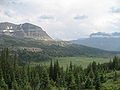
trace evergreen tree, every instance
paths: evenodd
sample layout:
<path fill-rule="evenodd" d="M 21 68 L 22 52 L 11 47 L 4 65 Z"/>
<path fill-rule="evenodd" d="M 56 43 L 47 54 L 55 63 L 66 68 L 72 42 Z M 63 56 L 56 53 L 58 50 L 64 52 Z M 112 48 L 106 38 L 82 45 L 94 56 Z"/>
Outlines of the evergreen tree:
<path fill-rule="evenodd" d="M 53 61 L 51 61 L 49 69 L 49 75 L 50 79 L 53 79 L 54 75 L 54 68 L 52 62 Z"/>
<path fill-rule="evenodd" d="M 113 80 L 116 81 L 117 81 L 117 77 L 118 78 L 116 70 L 114 72 L 114 76 Z"/>
<path fill-rule="evenodd" d="M 80 79 L 80 75 L 77 73 L 75 76 L 76 89 L 78 90 L 82 90 L 82 83 Z"/>
<path fill-rule="evenodd" d="M 98 72 L 95 74 L 94 84 L 95 86 L 95 90 L 100 90 L 101 86 L 100 78 Z"/>
<path fill-rule="evenodd" d="M 15 79 L 12 83 L 12 89 L 16 90 L 20 90 L 16 80 Z"/>
<path fill-rule="evenodd" d="M 85 88 L 90 89 L 93 87 L 93 83 L 91 79 L 92 78 L 86 77 Z"/>
<path fill-rule="evenodd" d="M 76 89 L 76 85 L 74 76 L 72 72 L 69 72 L 67 83 L 67 86 L 68 90 L 75 90 Z"/>
<path fill-rule="evenodd" d="M 64 75 L 60 75 L 62 76 L 58 76 L 56 82 L 56 86 L 59 87 L 65 87 L 66 86 L 65 77 Z"/>
<path fill-rule="evenodd" d="M 58 60 L 55 62 L 54 63 L 54 73 L 53 80 L 56 81 L 58 75 L 60 75 L 60 68 Z"/>
<path fill-rule="evenodd" d="M 93 62 L 92 65 L 92 69 L 94 73 L 97 71 L 97 66 L 96 62 Z"/>
<path fill-rule="evenodd" d="M 72 71 L 73 70 L 73 66 L 71 61 L 70 64 L 69 70 Z"/>
<path fill-rule="evenodd" d="M 32 90 L 32 87 L 31 87 L 29 82 L 28 81 L 24 87 L 24 90 Z M 40 89 L 36 89 L 34 90 L 38 90 Z"/>
<path fill-rule="evenodd" d="M 35 90 L 38 90 L 38 88 L 40 84 L 39 74 L 37 72 L 34 79 L 34 86 Z"/>
<path fill-rule="evenodd" d="M 5 82 L 3 76 L 0 80 L 0 89 L 4 89 L 2 90 L 6 89 L 4 90 L 9 90 L 8 87 L 8 86 Z"/>
<path fill-rule="evenodd" d="M 101 83 L 105 83 L 106 82 L 106 78 L 105 74 L 102 73 L 100 76 L 100 79 Z"/>
<path fill-rule="evenodd" d="M 94 68 L 90 67 L 89 76 L 92 80 L 93 79 L 95 75 L 94 74 L 93 69 Z"/>
<path fill-rule="evenodd" d="M 116 55 L 113 59 L 113 66 L 115 70 L 120 70 L 120 60 Z"/>
<path fill-rule="evenodd" d="M 49 76 L 46 69 L 44 68 L 43 67 L 42 77 L 41 75 L 40 84 L 40 88 L 45 89 L 51 88 L 50 87 L 50 83 Z"/>

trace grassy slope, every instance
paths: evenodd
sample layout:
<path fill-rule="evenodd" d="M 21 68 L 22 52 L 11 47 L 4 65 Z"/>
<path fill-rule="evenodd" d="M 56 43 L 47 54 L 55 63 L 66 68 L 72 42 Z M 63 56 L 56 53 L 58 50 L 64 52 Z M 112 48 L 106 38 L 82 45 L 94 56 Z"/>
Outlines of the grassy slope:
<path fill-rule="evenodd" d="M 58 60 L 60 64 L 61 67 L 62 65 L 65 69 L 68 65 L 69 67 L 70 62 L 71 62 L 75 65 L 79 66 L 80 65 L 85 68 L 85 66 L 86 68 L 88 64 L 93 62 L 94 61 L 97 63 L 103 63 L 108 62 L 111 60 L 107 58 L 92 58 L 78 57 L 60 57 L 58 58 L 54 58 L 53 62 L 54 60 Z M 32 61 L 31 66 L 33 66 L 37 64 L 41 64 L 46 65 L 48 66 L 50 63 L 50 61 L 46 61 L 48 62 L 37 62 L 39 63 L 33 62 Z"/>

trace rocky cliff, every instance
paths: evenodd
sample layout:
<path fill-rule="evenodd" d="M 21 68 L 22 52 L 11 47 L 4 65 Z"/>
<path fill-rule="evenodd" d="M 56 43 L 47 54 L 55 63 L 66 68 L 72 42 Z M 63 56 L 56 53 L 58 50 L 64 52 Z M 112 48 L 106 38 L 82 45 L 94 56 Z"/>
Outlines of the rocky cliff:
<path fill-rule="evenodd" d="M 6 22 L 2 23 L 0 23 L 0 34 L 2 35 L 6 35 L 22 38 L 32 38 L 38 40 L 45 40 L 48 41 L 53 39 L 44 31 L 43 31 L 41 27 L 28 23 L 21 24 L 17 25 L 12 23 Z"/>

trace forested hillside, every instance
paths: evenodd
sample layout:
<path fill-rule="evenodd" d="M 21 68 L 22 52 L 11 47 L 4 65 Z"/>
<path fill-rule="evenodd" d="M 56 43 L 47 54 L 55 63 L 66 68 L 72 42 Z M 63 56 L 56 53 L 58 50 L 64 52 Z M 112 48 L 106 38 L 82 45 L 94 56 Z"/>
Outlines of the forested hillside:
<path fill-rule="evenodd" d="M 70 64 L 64 71 L 63 67 L 60 67 L 59 62 L 60 61 L 52 62 L 52 60 L 50 66 L 45 66 L 39 65 L 32 67 L 28 65 L 30 64 L 24 65 L 20 65 L 20 61 L 17 60 L 17 54 L 11 54 L 7 48 L 5 48 L 0 54 L 0 90 L 120 90 L 120 59 L 117 57 L 113 57 L 115 58 L 111 61 L 107 63 L 101 64 L 96 64 L 96 62 L 94 62 L 88 65 L 88 67 L 84 69 L 80 66 L 76 66 L 71 63 L 73 62 L 70 62 Z"/>
<path fill-rule="evenodd" d="M 2 49 L 3 47 L 7 47 L 11 50 L 17 51 L 22 50 L 29 51 L 29 55 L 30 54 L 33 55 L 35 55 L 30 53 L 31 52 L 42 54 L 45 54 L 49 56 L 56 57 L 74 56 L 90 57 L 112 57 L 116 55 L 117 54 L 119 54 L 119 52 L 111 52 L 98 49 L 94 48 L 86 47 L 87 46 L 73 44 L 69 42 L 59 41 L 60 42 L 56 41 L 40 41 L 32 39 L 28 39 L 28 38 L 23 39 L 7 36 L 2 35 L 2 37 L 0 34 L 0 48 Z"/>

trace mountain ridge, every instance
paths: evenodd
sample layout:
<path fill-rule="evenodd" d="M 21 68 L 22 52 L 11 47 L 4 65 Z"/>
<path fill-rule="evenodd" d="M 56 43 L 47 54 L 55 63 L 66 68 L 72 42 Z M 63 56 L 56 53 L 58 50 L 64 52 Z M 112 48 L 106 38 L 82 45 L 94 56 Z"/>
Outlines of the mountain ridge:
<path fill-rule="evenodd" d="M 47 40 L 45 41 L 53 40 L 42 28 L 36 25 L 34 25 L 30 23 L 16 24 L 8 22 L 2 22 L 4 23 L 0 23 L 0 33 L 1 35 L 5 35 L 17 37 L 22 38 L 32 38 L 38 40 Z"/>
<path fill-rule="evenodd" d="M 88 38 L 84 38 L 76 40 L 72 40 L 71 42 L 73 42 L 73 43 L 87 46 L 95 48 L 97 48 L 109 51 L 120 51 L 120 33 L 119 32 L 109 33 L 105 33 L 97 32 L 99 33 L 94 33 L 90 34 L 90 37 Z"/>

